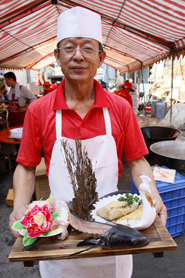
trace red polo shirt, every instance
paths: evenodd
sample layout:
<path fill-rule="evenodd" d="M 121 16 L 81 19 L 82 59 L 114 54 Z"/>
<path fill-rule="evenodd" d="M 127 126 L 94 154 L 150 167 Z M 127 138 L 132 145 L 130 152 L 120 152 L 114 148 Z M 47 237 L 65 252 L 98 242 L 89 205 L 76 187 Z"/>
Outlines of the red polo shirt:
<path fill-rule="evenodd" d="M 116 142 L 119 167 L 119 178 L 122 173 L 122 167 L 121 159 L 122 154 L 126 160 L 134 160 L 148 153 L 148 151 L 135 115 L 132 108 L 128 102 L 112 93 L 104 90 L 97 80 L 94 81 L 95 95 L 95 101 L 93 106 L 83 119 L 73 110 L 67 107 L 64 97 L 64 84 L 65 80 L 62 81 L 56 90 L 45 96 L 33 102 L 28 108 L 24 122 L 23 135 L 17 159 L 18 162 L 25 166 L 34 166 L 38 165 L 41 159 L 42 150 L 44 150 L 44 154 L 47 171 L 46 172 L 47 176 L 53 147 L 56 140 L 55 111 L 58 110 L 62 110 L 62 136 L 73 139 L 78 135 L 82 140 L 95 137 L 99 135 L 105 135 L 105 125 L 102 107 L 107 107 L 111 118 L 112 134 Z"/>

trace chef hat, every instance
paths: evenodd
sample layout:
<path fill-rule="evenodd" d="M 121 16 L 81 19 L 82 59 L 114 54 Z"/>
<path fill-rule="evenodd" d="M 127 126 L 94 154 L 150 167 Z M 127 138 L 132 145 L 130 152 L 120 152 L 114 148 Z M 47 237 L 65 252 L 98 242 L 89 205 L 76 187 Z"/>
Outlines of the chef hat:
<path fill-rule="evenodd" d="M 100 15 L 87 9 L 78 6 L 73 8 L 72 8 L 62 12 L 58 18 L 57 35 L 57 43 L 66 38 L 73 37 L 85 37 L 89 38 L 94 39 L 102 43 L 101 19 Z"/>

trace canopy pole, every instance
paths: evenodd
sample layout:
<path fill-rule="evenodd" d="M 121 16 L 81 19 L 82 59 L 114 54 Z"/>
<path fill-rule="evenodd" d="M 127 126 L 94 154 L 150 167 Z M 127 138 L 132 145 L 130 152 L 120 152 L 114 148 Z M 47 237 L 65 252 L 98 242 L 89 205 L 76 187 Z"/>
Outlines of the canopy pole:
<path fill-rule="evenodd" d="M 141 67 L 142 81 L 143 86 L 144 100 L 144 107 L 145 105 L 145 93 L 144 82 L 143 69 L 143 64 L 141 61 Z"/>
<path fill-rule="evenodd" d="M 174 70 L 174 63 L 175 53 L 176 52 L 172 51 L 172 56 L 171 54 L 172 60 L 172 64 L 171 79 L 171 102 L 170 117 L 170 124 L 172 121 L 172 107 L 173 93 L 173 84 Z"/>

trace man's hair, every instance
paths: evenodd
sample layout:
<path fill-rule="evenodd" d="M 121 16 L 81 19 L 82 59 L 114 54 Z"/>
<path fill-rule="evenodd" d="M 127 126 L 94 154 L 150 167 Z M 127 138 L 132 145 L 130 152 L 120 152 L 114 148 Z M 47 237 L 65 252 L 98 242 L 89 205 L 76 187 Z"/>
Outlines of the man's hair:
<path fill-rule="evenodd" d="M 4 78 L 5 77 L 8 79 L 12 78 L 15 82 L 16 81 L 16 77 L 14 73 L 12 72 L 8 72 L 4 74 Z"/>
<path fill-rule="evenodd" d="M 100 50 L 99 54 L 101 54 L 101 52 L 104 52 L 102 44 L 99 42 L 99 52 Z M 60 42 L 58 42 L 57 45 L 58 54 L 60 55 Z"/>

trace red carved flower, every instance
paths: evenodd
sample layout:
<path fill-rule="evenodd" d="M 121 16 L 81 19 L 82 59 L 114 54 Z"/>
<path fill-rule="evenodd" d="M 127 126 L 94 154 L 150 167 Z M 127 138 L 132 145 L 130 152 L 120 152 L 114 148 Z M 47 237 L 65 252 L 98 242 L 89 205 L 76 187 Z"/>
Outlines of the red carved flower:
<path fill-rule="evenodd" d="M 42 207 L 40 207 L 37 205 L 36 205 L 27 213 L 26 214 L 23 219 L 20 223 L 24 226 L 25 226 L 28 232 L 28 236 L 32 238 L 38 237 L 39 236 L 44 233 L 48 232 L 53 224 L 53 223 L 49 209 L 48 205 L 47 204 Z"/>

